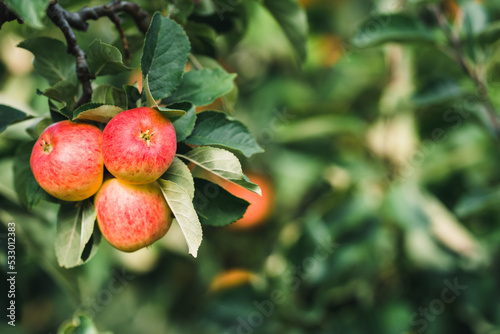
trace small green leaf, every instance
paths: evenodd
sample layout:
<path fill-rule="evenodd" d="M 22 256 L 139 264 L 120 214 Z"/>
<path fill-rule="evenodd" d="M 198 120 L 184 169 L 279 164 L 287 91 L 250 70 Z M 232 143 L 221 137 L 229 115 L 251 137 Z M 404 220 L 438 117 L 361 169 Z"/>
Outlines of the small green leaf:
<path fill-rule="evenodd" d="M 411 42 L 434 42 L 433 34 L 416 18 L 405 14 L 398 13 L 396 14 L 385 14 L 373 15 L 360 25 L 352 41 L 354 45 L 359 48 L 364 48 L 376 46 L 388 42 L 398 42 L 402 43 Z"/>
<path fill-rule="evenodd" d="M 412 101 L 418 106 L 428 106 L 446 102 L 450 101 L 462 95 L 463 93 L 461 88 L 454 80 L 446 78 L 438 78 L 430 81 L 422 85 L 412 97 Z"/>
<path fill-rule="evenodd" d="M 202 239 L 202 228 L 188 191 L 179 185 L 171 181 L 159 179 L 158 182 L 160 185 L 164 196 L 177 221 L 179 224 L 184 235 L 188 245 L 189 253 L 193 255 L 196 259 L 199 246 L 201 245 Z"/>
<path fill-rule="evenodd" d="M 177 109 L 173 109 L 166 107 L 157 107 L 158 110 L 165 116 L 169 118 L 176 118 L 184 116 L 186 113 L 186 111 L 185 110 Z"/>
<path fill-rule="evenodd" d="M 226 226 L 242 218 L 250 204 L 246 201 L 233 195 L 218 185 L 200 178 L 195 178 L 194 181 L 195 187 L 194 206 L 199 216 L 200 220 L 203 225 L 220 226 Z"/>
<path fill-rule="evenodd" d="M 489 47 L 495 43 L 499 40 L 500 40 L 500 22 L 496 21 L 498 22 L 493 23 L 488 26 L 478 34 L 475 38 L 478 44 L 484 48 Z"/>
<path fill-rule="evenodd" d="M 201 70 L 194 70 L 186 73 L 179 87 L 172 96 L 171 96 L 163 101 L 168 104 L 175 102 L 187 101 L 199 106 L 210 104 L 217 98 L 231 91 L 233 87 L 236 74 L 228 74 L 225 70 L 218 68 L 206 68 Z"/>
<path fill-rule="evenodd" d="M 148 31 L 146 35 L 143 53 L 141 61 L 141 67 L 144 78 L 148 85 L 153 100 L 165 98 L 171 95 L 179 85 L 182 79 L 184 72 L 184 67 L 187 62 L 190 50 L 190 46 L 188 38 L 181 26 L 171 19 L 162 17 L 158 11 L 153 17 Z"/>
<path fill-rule="evenodd" d="M 37 122 L 27 128 L 26 130 L 30 136 L 34 139 L 38 139 L 39 137 L 46 128 L 53 123 L 52 119 L 48 118 L 40 118 Z"/>
<path fill-rule="evenodd" d="M 28 115 L 21 111 L 6 105 L 0 104 L 0 133 L 4 131 L 10 124 L 27 119 Z"/>
<path fill-rule="evenodd" d="M 184 142 L 194 145 L 208 145 L 217 146 L 242 153 L 248 158 L 257 153 L 260 153 L 264 151 L 258 144 L 253 136 L 245 125 L 237 120 L 230 118 L 224 113 L 213 111 L 206 111 L 197 115 L 196 124 L 194 129 L 190 136 Z"/>
<path fill-rule="evenodd" d="M 92 200 L 87 200 L 71 205 L 61 205 L 57 218 L 57 231 L 55 245 L 56 256 L 60 266 L 68 268 L 74 267 L 83 264 L 85 261 L 81 258 L 87 244 L 91 238 L 93 233 L 96 219 L 96 212 Z M 87 255 L 87 261 L 89 260 Z"/>
<path fill-rule="evenodd" d="M 168 0 L 169 5 L 168 6 L 169 16 L 182 24 L 186 23 L 188 17 L 192 12 L 194 8 L 194 2 L 191 0 Z"/>
<path fill-rule="evenodd" d="M 23 19 L 23 23 L 35 28 L 39 29 L 44 27 L 42 20 L 46 14 L 45 12 L 48 5 L 48 0 L 3 0 L 19 17 Z"/>
<path fill-rule="evenodd" d="M 33 147 L 36 141 L 32 141 L 20 144 L 16 150 L 14 160 L 14 187 L 17 193 L 19 201 L 26 207 L 30 209 L 38 204 L 43 199 L 48 200 L 52 198 L 49 194 L 44 191 L 38 184 L 30 168 L 30 158 Z"/>
<path fill-rule="evenodd" d="M 126 91 L 124 90 L 108 84 L 102 84 L 95 89 L 92 96 L 92 102 L 104 104 L 117 106 L 125 110 L 128 109 L 128 99 Z"/>
<path fill-rule="evenodd" d="M 194 128 L 197 116 L 194 105 L 191 105 L 191 107 L 186 113 L 186 114 L 178 118 L 177 120 L 173 121 L 173 123 L 176 133 L 176 137 L 178 142 L 185 140 L 187 136 L 191 134 Z"/>
<path fill-rule="evenodd" d="M 54 85 L 43 92 L 43 95 L 48 97 L 58 102 L 62 103 L 62 107 L 59 112 L 66 116 L 71 117 L 71 116 L 66 115 L 66 112 L 61 112 L 64 107 L 68 110 L 72 110 L 76 103 L 78 90 L 78 87 L 75 81 L 71 81 L 63 80 Z"/>
<path fill-rule="evenodd" d="M 177 156 L 188 160 L 194 163 L 202 169 L 200 170 L 209 173 L 207 174 L 200 172 L 198 175 L 194 174 L 194 176 L 203 178 L 223 186 L 225 182 L 220 182 L 218 178 L 232 182 L 260 195 L 261 195 L 261 190 L 259 186 L 251 182 L 243 173 L 240 162 L 234 154 L 225 150 L 217 148 L 204 146 L 206 147 L 198 147 L 183 155 L 178 154 Z M 216 176 L 212 180 L 211 175 Z"/>
<path fill-rule="evenodd" d="M 141 98 L 141 94 L 138 89 L 134 86 L 130 85 L 124 85 L 123 88 L 126 94 L 127 108 L 125 109 L 131 109 L 139 107 L 138 102 Z"/>
<path fill-rule="evenodd" d="M 465 195 L 461 198 L 457 204 L 454 209 L 455 213 L 461 218 L 465 218 L 491 208 L 495 208 L 498 204 L 500 200 L 500 189 L 494 189 L 488 190 L 478 191 Z"/>
<path fill-rule="evenodd" d="M 184 26 L 184 28 L 189 38 L 191 44 L 192 52 L 195 54 L 200 54 L 213 56 L 215 59 L 216 51 L 216 43 L 217 33 L 213 28 L 206 24 L 190 21 Z"/>
<path fill-rule="evenodd" d="M 65 81 L 75 83 L 77 82 L 75 67 L 75 58 L 69 54 L 68 54 L 66 45 L 62 42 L 56 39 L 45 37 L 35 37 L 21 42 L 18 46 L 27 50 L 33 53 L 35 57 L 33 65 L 34 64 L 35 71 L 47 80 L 50 85 L 54 85 L 61 81 Z"/>
<path fill-rule="evenodd" d="M 74 111 L 72 120 L 90 120 L 99 122 L 106 123 L 119 113 L 123 111 L 123 109 L 119 107 L 111 105 L 105 105 L 98 103 L 88 103 L 81 106 Z"/>
<path fill-rule="evenodd" d="M 87 53 L 88 61 L 88 65 L 91 71 L 95 76 L 99 76 L 115 74 L 131 70 L 131 68 L 124 65 L 121 52 L 115 47 L 109 44 L 104 43 L 100 40 L 94 40 L 90 45 Z"/>
<path fill-rule="evenodd" d="M 57 332 L 57 334 L 113 334 L 110 332 L 99 332 L 91 317 L 87 315 L 82 314 L 78 314 L 73 317 L 72 321 L 71 319 L 62 323 Z"/>
<path fill-rule="evenodd" d="M 263 4 L 269 11 L 280 25 L 295 51 L 297 56 L 300 61 L 304 61 L 306 57 L 307 39 L 308 26 L 306 13 L 297 0 L 283 0 L 279 1 L 273 0 L 264 0 Z"/>
<path fill-rule="evenodd" d="M 193 199 L 194 195 L 194 183 L 192 175 L 189 169 L 184 162 L 182 162 L 179 158 L 175 157 L 172 163 L 169 167 L 167 171 L 162 175 L 161 179 L 165 180 L 169 180 L 177 184 L 186 190 L 191 200 Z"/>

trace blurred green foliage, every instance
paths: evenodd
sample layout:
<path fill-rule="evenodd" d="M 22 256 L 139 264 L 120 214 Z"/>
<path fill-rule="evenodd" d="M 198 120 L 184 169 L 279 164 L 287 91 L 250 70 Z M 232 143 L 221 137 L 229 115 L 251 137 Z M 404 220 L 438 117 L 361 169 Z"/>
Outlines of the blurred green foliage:
<path fill-rule="evenodd" d="M 53 250 L 56 214 L 55 205 L 46 202 L 31 211 L 22 208 L 13 190 L 12 154 L 16 147 L 30 138 L 21 127 L 8 129 L 0 138 L 0 221 L 17 223 L 17 298 L 19 326 L 8 327 L 4 318 L 0 323 L 1 333 L 55 333 L 63 321 L 73 318 L 74 311 L 87 312 L 99 330 L 117 333 L 460 333 L 489 334 L 500 333 L 499 263 L 500 157 L 496 129 L 487 113 L 483 93 L 459 65 L 455 53 L 432 11 L 434 3 L 463 48 L 461 55 L 486 87 L 494 108 L 500 108 L 498 52 L 500 6 L 497 0 L 398 1 L 394 0 L 351 1 L 303 0 L 309 27 L 306 62 L 299 66 L 302 53 L 297 38 L 287 38 L 291 31 L 279 28 L 301 23 L 279 9 L 295 1 L 276 1 L 275 13 L 258 2 L 218 1 L 197 3 L 191 30 L 205 31 L 196 47 L 202 55 L 215 54 L 223 67 L 236 74 L 239 93 L 233 116 L 247 124 L 266 152 L 247 161 L 245 169 L 269 175 L 276 193 L 272 216 L 262 225 L 246 231 L 204 226 L 204 240 L 196 260 L 188 256 L 180 231 L 174 227 L 161 242 L 137 253 L 122 254 L 103 242 L 100 252 L 85 266 L 69 270 L 58 268 Z M 29 54 L 13 47 L 23 39 L 40 34 L 27 26 L 9 22 L 0 31 L 0 101 L 40 115 L 47 112 L 46 100 L 34 93 L 47 86 L 24 62 L 16 62 Z M 89 33 L 78 33 L 79 42 L 85 46 L 97 38 L 115 45 L 118 36 L 105 19 L 91 23 Z M 168 8 L 182 1 L 137 1 L 151 12 Z M 66 8 L 74 10 L 103 2 L 60 1 Z M 96 332 L 85 316 L 72 321 L 85 333 Z M 234 269 L 244 269 L 252 273 L 221 281 L 221 274 Z M 97 79 L 120 87 L 129 74 Z M 139 64 L 140 45 L 132 44 L 132 68 Z M 5 253 L 2 245 L 0 280 L 6 281 Z M 56 29 L 49 29 L 43 36 L 61 38 Z M 70 333 L 73 327 L 68 323 L 60 329 Z M 5 292 L 1 291 L 0 307 L 4 308 Z M 0 233 L 6 233 L 6 225 L 1 224 Z M 209 26 L 211 30 L 201 29 L 198 24 Z"/>

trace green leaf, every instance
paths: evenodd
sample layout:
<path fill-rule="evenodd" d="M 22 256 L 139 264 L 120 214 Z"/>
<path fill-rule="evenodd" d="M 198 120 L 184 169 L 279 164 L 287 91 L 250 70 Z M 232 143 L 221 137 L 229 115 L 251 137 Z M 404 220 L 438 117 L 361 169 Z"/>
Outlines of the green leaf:
<path fill-rule="evenodd" d="M 212 56 L 215 58 L 216 52 L 216 43 L 217 33 L 213 28 L 206 24 L 190 21 L 184 27 L 187 35 L 188 35 L 191 44 L 192 52 L 195 54 L 202 54 Z"/>
<path fill-rule="evenodd" d="M 492 208 L 496 208 L 500 200 L 500 189 L 494 189 L 492 190 L 487 190 L 474 192 L 466 195 L 461 198 L 457 204 L 454 209 L 455 213 L 461 218 L 465 218 L 485 210 Z"/>
<path fill-rule="evenodd" d="M 478 44 L 484 48 L 489 47 L 493 44 L 500 40 L 500 22 L 494 22 L 488 26 L 475 37 L 476 40 Z"/>
<path fill-rule="evenodd" d="M 74 316 L 72 320 L 69 320 L 62 323 L 57 332 L 57 334 L 113 334 L 110 332 L 99 332 L 91 317 L 87 315 L 79 314 Z"/>
<path fill-rule="evenodd" d="M 127 108 L 125 109 L 131 109 L 139 107 L 138 102 L 141 98 L 141 94 L 139 91 L 135 86 L 129 85 L 124 85 L 123 88 L 126 94 Z"/>
<path fill-rule="evenodd" d="M 189 251 L 196 259 L 197 256 L 197 252 L 202 240 L 202 228 L 188 191 L 181 186 L 171 181 L 159 179 L 158 182 L 160 185 L 164 196 L 177 221 L 179 224 L 187 242 Z"/>
<path fill-rule="evenodd" d="M 57 232 L 55 242 L 55 250 L 57 259 L 60 266 L 68 268 L 74 267 L 82 264 L 85 262 L 82 258 L 83 252 L 93 233 L 96 219 L 96 212 L 93 204 L 91 200 L 86 200 L 72 205 L 61 205 L 57 217 Z"/>
<path fill-rule="evenodd" d="M 173 123 L 176 133 L 176 137 L 178 142 L 185 140 L 192 132 L 194 128 L 197 116 L 194 105 L 191 105 L 191 107 L 186 113 L 186 114 L 180 117 L 176 120 Z"/>
<path fill-rule="evenodd" d="M 229 117 L 224 113 L 213 111 L 206 111 L 197 115 L 196 124 L 194 129 L 190 136 L 184 142 L 194 145 L 208 145 L 217 146 L 242 153 L 248 158 L 257 153 L 260 153 L 264 151 L 258 144 L 253 136 L 245 125 L 239 121 Z"/>
<path fill-rule="evenodd" d="M 52 119 L 48 118 L 40 118 L 37 122 L 28 127 L 26 130 L 30 136 L 34 139 L 38 139 L 39 137 L 46 128 L 53 123 Z"/>
<path fill-rule="evenodd" d="M 81 106 L 74 111 L 72 120 L 90 120 L 105 123 L 112 119 L 116 115 L 123 111 L 123 109 L 119 107 L 111 105 L 105 105 L 98 103 L 94 103 L 90 102 L 92 103 L 87 103 Z"/>
<path fill-rule="evenodd" d="M 412 97 L 412 101 L 418 106 L 427 106 L 431 105 L 438 104 L 450 101 L 462 95 L 463 93 L 461 88 L 454 80 L 446 78 L 438 78 L 430 81 L 422 85 Z"/>
<path fill-rule="evenodd" d="M 67 110 L 72 110 L 76 103 L 78 88 L 76 81 L 71 81 L 63 80 L 54 85 L 43 92 L 43 95 L 48 97 L 58 102 L 62 103 L 62 107 L 59 111 L 61 113 L 71 119 L 71 115 L 68 116 L 66 111 L 62 110 L 65 106 Z"/>
<path fill-rule="evenodd" d="M 71 119 L 72 117 L 72 113 L 70 109 L 66 107 L 66 103 L 63 103 L 63 107 L 59 106 L 56 102 L 50 99 L 48 101 L 50 114 L 53 121 L 56 122 Z"/>
<path fill-rule="evenodd" d="M 373 15 L 360 25 L 352 41 L 354 45 L 359 48 L 364 48 L 376 46 L 388 42 L 398 42 L 402 43 L 413 42 L 433 42 L 434 38 L 432 34 L 417 18 L 404 14 L 399 13 L 397 14 L 385 14 Z"/>
<path fill-rule="evenodd" d="M 0 104 L 0 133 L 4 131 L 9 125 L 14 123 L 20 121 L 24 120 L 28 118 L 27 114 L 21 111 L 6 105 Z"/>
<path fill-rule="evenodd" d="M 66 45 L 62 42 L 56 39 L 45 37 L 35 37 L 21 42 L 18 46 L 27 50 L 33 53 L 35 57 L 34 62 L 35 71 L 47 80 L 50 85 L 54 85 L 61 81 L 65 81 L 75 83 L 77 79 L 75 68 L 75 58 L 69 54 L 68 54 Z"/>
<path fill-rule="evenodd" d="M 147 81 L 151 95 L 154 100 L 162 99 L 171 95 L 179 85 L 182 79 L 184 72 L 184 67 L 187 62 L 190 50 L 189 40 L 182 27 L 170 19 L 162 17 L 158 11 L 153 17 L 148 31 L 146 35 L 143 53 L 141 61 L 141 67 L 144 79 Z"/>
<path fill-rule="evenodd" d="M 92 102 L 94 102 L 108 105 L 112 105 L 117 106 L 125 110 L 129 109 L 128 106 L 128 101 L 127 92 L 124 90 L 108 84 L 102 84 L 95 89 L 92 96 Z"/>
<path fill-rule="evenodd" d="M 241 186 L 251 191 L 261 195 L 261 190 L 259 186 L 251 182 L 243 173 L 240 162 L 234 154 L 225 150 L 217 148 L 204 146 L 206 147 L 198 147 L 183 155 L 178 154 L 177 156 L 188 160 L 194 163 L 201 168 L 197 175 L 193 174 L 196 177 L 200 177 L 216 183 L 223 186 L 226 180 Z M 211 178 L 211 176 L 215 176 L 215 178 Z"/>
<path fill-rule="evenodd" d="M 92 73 L 97 76 L 109 75 L 116 74 L 127 71 L 131 71 L 131 68 L 124 65 L 123 62 L 122 55 L 119 49 L 109 44 L 104 43 L 100 40 L 94 40 L 90 45 L 87 54 L 88 61 L 88 65 Z"/>
<path fill-rule="evenodd" d="M 299 4 L 297 0 L 283 0 L 279 1 L 273 0 L 264 0 L 263 4 L 269 11 L 280 25 L 295 51 L 297 56 L 300 61 L 304 61 L 306 57 L 307 41 L 307 33 L 308 29 L 307 18 L 305 11 Z"/>
<path fill-rule="evenodd" d="M 165 180 L 169 180 L 177 184 L 183 188 L 187 192 L 189 196 L 191 201 L 193 200 L 195 188 L 194 190 L 194 183 L 192 175 L 189 169 L 184 162 L 182 162 L 179 158 L 175 157 L 172 163 L 169 167 L 167 171 L 162 175 L 161 179 Z"/>
<path fill-rule="evenodd" d="M 30 168 L 30 158 L 33 147 L 36 141 L 32 141 L 20 144 L 15 153 L 14 162 L 14 187 L 17 193 L 19 201 L 26 207 L 30 209 L 38 204 L 43 199 L 48 200 L 52 198 L 49 194 L 44 191 L 38 184 Z"/>
<path fill-rule="evenodd" d="M 249 203 L 246 201 L 233 195 L 218 185 L 200 178 L 195 178 L 194 183 L 195 187 L 194 206 L 199 216 L 200 220 L 203 225 L 220 226 L 226 226 L 242 218 L 245 213 Z"/>
<path fill-rule="evenodd" d="M 194 8 L 194 2 L 191 0 L 168 0 L 169 6 L 168 4 L 168 8 L 169 16 L 182 24 L 185 24 L 189 15 L 191 14 Z"/>
<path fill-rule="evenodd" d="M 171 96 L 163 101 L 168 104 L 175 102 L 187 101 L 199 106 L 210 104 L 217 98 L 231 91 L 233 87 L 236 74 L 228 74 L 225 70 L 218 68 L 206 68 L 201 70 L 194 70 L 186 73 L 179 87 L 172 96 Z"/>
<path fill-rule="evenodd" d="M 19 17 L 23 19 L 23 23 L 38 29 L 43 28 L 42 20 L 46 13 L 45 12 L 48 5 L 48 0 L 3 0 Z"/>
<path fill-rule="evenodd" d="M 173 109 L 166 107 L 159 107 L 158 105 L 157 109 L 165 116 L 169 118 L 176 118 L 181 117 L 186 114 L 186 111 L 181 109 Z"/>

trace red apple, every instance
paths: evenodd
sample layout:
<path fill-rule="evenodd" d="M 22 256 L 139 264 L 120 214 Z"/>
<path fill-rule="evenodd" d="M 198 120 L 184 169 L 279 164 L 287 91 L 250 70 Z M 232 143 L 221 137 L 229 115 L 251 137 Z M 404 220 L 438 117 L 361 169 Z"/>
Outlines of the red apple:
<path fill-rule="evenodd" d="M 144 247 L 148 246 L 165 235 L 171 226 L 172 220 L 172 214 L 164 198 L 159 185 L 156 181 L 148 184 L 131 184 L 115 178 L 105 181 L 95 197 L 95 206 L 97 214 L 97 221 L 102 234 L 111 245 L 120 250 L 128 252 L 132 252 Z"/>
<path fill-rule="evenodd" d="M 112 118 L 103 131 L 103 153 L 104 163 L 108 170 L 116 177 L 131 183 L 138 184 L 150 183 L 158 179 L 168 168 L 174 159 L 177 147 L 175 130 L 171 121 L 156 110 L 148 107 L 141 107 L 122 112 Z"/>
<path fill-rule="evenodd" d="M 102 143 L 102 131 L 93 125 L 82 123 L 74 123 L 68 120 L 55 123 L 45 129 L 35 144 L 30 159 L 31 170 L 40 186 L 51 195 L 59 199 L 67 201 L 78 201 L 88 198 L 97 192 L 103 181 L 103 160 L 101 147 Z"/>

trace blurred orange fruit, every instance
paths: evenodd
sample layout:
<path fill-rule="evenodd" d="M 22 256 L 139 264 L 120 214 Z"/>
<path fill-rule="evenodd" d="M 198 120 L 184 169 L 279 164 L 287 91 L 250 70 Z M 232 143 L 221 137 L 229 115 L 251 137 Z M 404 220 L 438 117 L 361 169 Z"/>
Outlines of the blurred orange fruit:
<path fill-rule="evenodd" d="M 209 291 L 216 292 L 233 288 L 242 285 L 249 283 L 256 278 L 256 275 L 249 271 L 245 269 L 232 269 L 223 272 L 217 275 L 212 281 L 209 288 Z"/>

